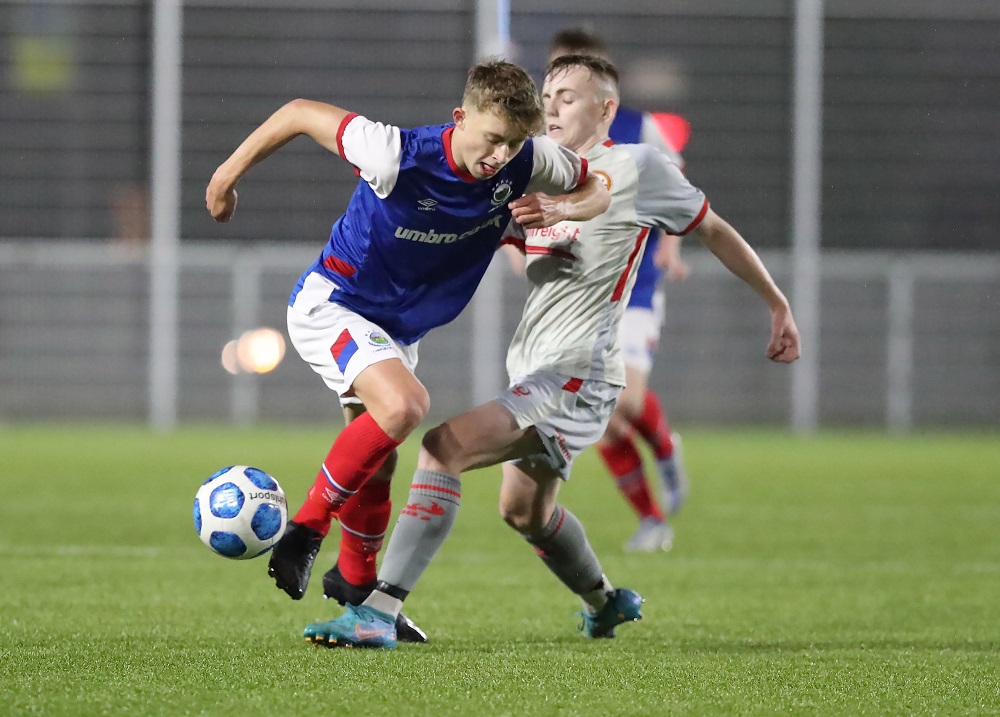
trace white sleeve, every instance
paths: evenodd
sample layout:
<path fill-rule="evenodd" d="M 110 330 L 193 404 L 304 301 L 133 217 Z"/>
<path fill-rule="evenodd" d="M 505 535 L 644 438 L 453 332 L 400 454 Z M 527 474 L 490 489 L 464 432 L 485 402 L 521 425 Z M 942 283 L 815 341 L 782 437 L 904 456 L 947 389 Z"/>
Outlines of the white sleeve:
<path fill-rule="evenodd" d="M 355 166 L 359 175 L 382 200 L 391 193 L 398 178 L 402 148 L 400 128 L 375 122 L 356 114 L 349 114 L 342 122 L 337 134 L 338 148 L 342 157 Z"/>
<path fill-rule="evenodd" d="M 647 112 L 642 113 L 642 122 L 639 141 L 641 143 L 648 144 L 658 149 L 669 157 L 683 170 L 684 166 L 684 162 L 681 155 L 664 137 L 652 116 Z"/>
<path fill-rule="evenodd" d="M 532 175 L 527 187 L 525 193 L 541 192 L 555 196 L 567 193 L 579 186 L 587 179 L 587 162 L 576 154 L 562 147 L 546 136 L 539 136 L 532 139 L 534 161 Z"/>
<path fill-rule="evenodd" d="M 619 145 L 631 153 L 636 163 L 638 174 L 638 191 L 636 199 L 636 215 L 640 224 L 658 227 L 673 235 L 684 235 L 696 228 L 707 212 L 709 204 L 703 192 L 691 184 L 678 167 L 668 156 L 648 145 Z"/>

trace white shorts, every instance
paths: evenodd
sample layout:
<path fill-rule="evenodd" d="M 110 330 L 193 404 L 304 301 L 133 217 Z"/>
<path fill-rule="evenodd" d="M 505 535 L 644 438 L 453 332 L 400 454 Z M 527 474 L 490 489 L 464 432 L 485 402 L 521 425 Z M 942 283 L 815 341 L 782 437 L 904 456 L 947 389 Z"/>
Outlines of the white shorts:
<path fill-rule="evenodd" d="M 497 400 L 511 412 L 520 428 L 535 427 L 545 446 L 544 453 L 517 459 L 509 462 L 544 466 L 554 469 L 564 480 L 569 478 L 573 460 L 587 447 L 594 444 L 603 434 L 621 391 L 621 387 L 600 381 L 576 379 L 566 375 L 544 371 L 540 371 L 514 380 Z"/>
<path fill-rule="evenodd" d="M 409 345 L 400 345 L 379 326 L 343 306 L 327 301 L 311 306 L 311 302 L 297 302 L 287 310 L 287 322 L 289 337 L 302 359 L 308 363 L 339 396 L 343 405 L 361 403 L 356 397 L 344 395 L 349 393 L 357 376 L 367 367 L 388 359 L 399 358 L 411 372 L 415 372 L 419 342 Z"/>
<path fill-rule="evenodd" d="M 658 346 L 664 314 L 664 297 L 662 292 L 656 292 L 653 297 L 653 308 L 626 308 L 619 326 L 619 343 L 625 366 L 648 375 L 652 369 L 654 357 Z"/>

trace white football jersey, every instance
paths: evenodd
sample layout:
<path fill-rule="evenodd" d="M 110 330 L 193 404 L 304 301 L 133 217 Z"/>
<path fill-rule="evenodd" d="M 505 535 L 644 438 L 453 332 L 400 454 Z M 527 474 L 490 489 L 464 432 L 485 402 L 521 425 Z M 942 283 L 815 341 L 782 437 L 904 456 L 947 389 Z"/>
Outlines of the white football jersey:
<path fill-rule="evenodd" d="M 676 236 L 686 234 L 699 224 L 709 209 L 704 193 L 690 184 L 674 161 L 649 145 L 615 145 L 609 141 L 595 146 L 585 155 L 591 173 L 601 178 L 613 197 L 608 211 L 586 222 L 562 222 L 550 228 L 525 231 L 512 221 L 504 240 L 526 253 L 526 273 L 531 285 L 520 322 L 508 351 L 507 370 L 512 379 L 543 370 L 625 386 L 624 364 L 617 343 L 618 325 L 625 310 L 650 227 L 656 227 Z"/>

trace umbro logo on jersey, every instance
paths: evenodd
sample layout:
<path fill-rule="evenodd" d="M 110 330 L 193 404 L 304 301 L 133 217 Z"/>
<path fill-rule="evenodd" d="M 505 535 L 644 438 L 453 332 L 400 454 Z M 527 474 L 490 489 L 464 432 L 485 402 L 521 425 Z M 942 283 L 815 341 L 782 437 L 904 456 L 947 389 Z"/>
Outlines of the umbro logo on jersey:
<path fill-rule="evenodd" d="M 426 199 L 418 200 L 418 210 L 423 211 L 434 211 L 438 203 L 439 202 L 433 199 L 428 198 Z"/>
<path fill-rule="evenodd" d="M 414 242 L 434 244 L 448 244 L 463 240 L 481 231 L 490 227 L 500 228 L 501 215 L 497 215 L 462 234 L 450 233 L 439 233 L 431 229 L 424 231 L 397 226 L 394 237 Z"/>

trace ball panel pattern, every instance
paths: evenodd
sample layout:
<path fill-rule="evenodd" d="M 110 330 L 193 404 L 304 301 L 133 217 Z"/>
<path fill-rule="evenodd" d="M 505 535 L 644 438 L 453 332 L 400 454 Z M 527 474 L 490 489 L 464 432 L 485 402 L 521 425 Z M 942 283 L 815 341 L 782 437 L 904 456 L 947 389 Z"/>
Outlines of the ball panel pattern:
<path fill-rule="evenodd" d="M 243 472 L 254 485 L 263 490 L 273 491 L 278 489 L 277 481 L 265 472 L 259 469 L 251 467 L 247 467 Z"/>
<path fill-rule="evenodd" d="M 209 507 L 212 514 L 220 518 L 235 518 L 241 511 L 245 501 L 245 495 L 235 483 L 227 482 L 211 490 L 209 502 Z"/>
<path fill-rule="evenodd" d="M 209 539 L 210 547 L 222 555 L 233 558 L 242 556 L 247 550 L 247 546 L 241 538 L 233 533 L 222 531 L 213 531 Z"/>
<path fill-rule="evenodd" d="M 193 515 L 194 525 L 197 533 L 200 535 L 202 527 L 202 521 L 200 500 L 196 496 L 193 507 Z"/>
<path fill-rule="evenodd" d="M 251 520 L 251 529 L 258 539 L 265 541 L 275 536 L 282 527 L 282 513 L 279 507 L 273 504 L 265 503 L 258 506 Z"/>

